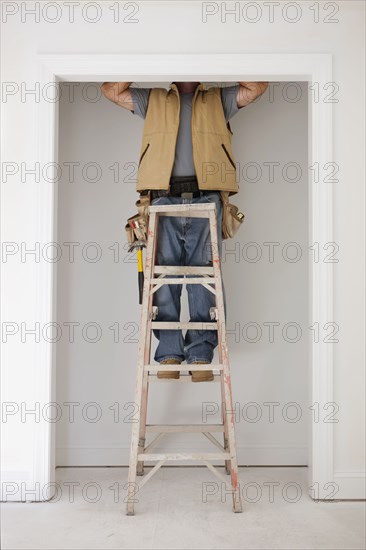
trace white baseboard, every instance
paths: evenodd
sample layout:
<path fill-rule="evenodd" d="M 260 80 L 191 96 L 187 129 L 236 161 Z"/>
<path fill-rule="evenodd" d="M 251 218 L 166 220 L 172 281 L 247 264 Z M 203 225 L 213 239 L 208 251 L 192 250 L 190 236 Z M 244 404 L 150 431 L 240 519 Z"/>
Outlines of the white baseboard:
<path fill-rule="evenodd" d="M 58 466 L 128 466 L 129 447 L 64 447 L 58 448 Z M 276 465 L 276 459 L 279 465 L 302 465 L 306 462 L 295 462 L 296 458 L 301 458 L 306 449 L 302 447 L 266 446 L 244 446 L 238 447 L 239 465 L 251 464 L 260 466 L 267 465 Z M 24 501 L 24 492 L 28 491 L 30 501 L 40 499 L 32 497 L 31 490 L 35 488 L 29 472 L 25 471 L 3 471 L 1 475 L 1 492 L 0 501 L 5 502 Z M 366 471 L 334 471 L 334 480 L 339 488 L 334 498 L 341 500 L 350 499 L 366 499 Z M 167 450 L 167 446 L 163 449 L 157 447 L 157 450 Z M 248 457 L 246 461 L 242 458 L 244 456 Z M 264 459 L 259 463 L 260 456 Z"/>
<path fill-rule="evenodd" d="M 58 467 L 67 466 L 128 466 L 130 446 L 72 446 L 70 447 L 56 447 L 56 463 Z M 254 465 L 259 466 L 279 465 L 296 466 L 300 466 L 307 465 L 308 457 L 308 450 L 306 445 L 278 445 L 259 444 L 255 445 L 238 445 L 237 449 L 238 453 L 238 462 L 240 466 Z M 179 452 L 193 450 L 198 452 L 205 451 L 213 451 L 213 446 L 204 442 L 190 441 L 186 441 L 157 446 L 153 452 L 173 452 L 177 449 Z M 174 462 L 175 465 L 188 464 L 185 462 Z M 189 464 L 195 464 L 193 461 Z"/>
<path fill-rule="evenodd" d="M 338 499 L 366 499 L 366 471 L 334 471 L 334 481 L 338 484 L 339 488 L 336 497 Z"/>
<path fill-rule="evenodd" d="M 27 471 L 1 471 L 0 501 L 5 502 L 24 501 L 24 496 L 28 495 L 27 490 L 30 496 L 30 492 L 34 487 L 34 485 L 31 472 Z M 29 500 L 34 500 L 30 497 Z"/>

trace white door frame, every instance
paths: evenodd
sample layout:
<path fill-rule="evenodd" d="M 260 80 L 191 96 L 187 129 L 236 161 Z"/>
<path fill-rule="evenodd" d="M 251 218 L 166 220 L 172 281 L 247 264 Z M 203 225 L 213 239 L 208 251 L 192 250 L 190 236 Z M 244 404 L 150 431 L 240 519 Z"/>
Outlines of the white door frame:
<path fill-rule="evenodd" d="M 308 120 L 309 165 L 308 169 L 309 195 L 308 245 L 319 243 L 320 248 L 333 241 L 333 183 L 325 181 L 326 169 L 332 161 L 332 103 L 324 100 L 332 92 L 332 54 L 195 54 L 57 55 L 37 55 L 41 95 L 36 126 L 37 158 L 42 168 L 58 161 L 58 102 L 50 101 L 52 89 L 58 88 L 58 81 L 88 82 L 105 81 L 157 82 L 179 80 L 217 82 L 260 81 L 309 81 Z M 310 402 L 324 412 L 327 403 L 333 403 L 333 346 L 323 338 L 314 338 L 314 326 L 324 331 L 333 320 L 333 264 L 314 260 L 310 254 L 309 265 L 309 365 L 311 396 Z M 333 459 L 333 423 L 315 419 L 310 422 L 311 430 L 309 452 L 309 495 L 313 497 L 315 485 L 317 498 L 326 498 L 330 491 L 329 484 L 334 482 Z M 57 241 L 57 185 L 42 178 L 37 188 L 38 228 L 38 243 Z M 54 482 L 55 458 L 55 425 L 45 421 L 37 426 L 34 480 L 44 486 Z M 37 296 L 37 317 L 43 326 L 56 321 L 56 264 L 44 262 L 39 265 Z M 43 403 L 55 402 L 55 345 L 43 340 L 36 347 L 38 402 Z M 317 170 L 313 167 L 319 167 L 320 174 L 319 181 Z"/>

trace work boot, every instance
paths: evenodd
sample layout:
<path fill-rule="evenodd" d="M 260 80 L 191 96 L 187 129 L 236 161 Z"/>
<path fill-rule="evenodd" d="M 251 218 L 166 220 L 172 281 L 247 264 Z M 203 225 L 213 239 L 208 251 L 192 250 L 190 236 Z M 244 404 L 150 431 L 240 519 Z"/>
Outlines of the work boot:
<path fill-rule="evenodd" d="M 180 371 L 158 371 L 156 376 L 160 379 L 179 379 L 180 375 Z M 167 359 L 160 362 L 160 364 L 181 364 L 181 361 L 177 359 L 171 358 L 172 359 Z"/>
<path fill-rule="evenodd" d="M 190 372 L 192 376 L 192 382 L 210 381 L 214 380 L 213 370 L 204 370 L 202 371 L 190 371 Z M 195 361 L 190 364 L 210 364 L 210 362 L 202 361 Z"/>

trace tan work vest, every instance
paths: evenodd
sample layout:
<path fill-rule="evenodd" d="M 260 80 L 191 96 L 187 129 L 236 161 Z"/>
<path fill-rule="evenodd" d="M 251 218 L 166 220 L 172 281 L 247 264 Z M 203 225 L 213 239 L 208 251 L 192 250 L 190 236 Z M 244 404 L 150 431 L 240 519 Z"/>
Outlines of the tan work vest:
<path fill-rule="evenodd" d="M 193 154 L 193 161 L 200 190 L 226 190 L 229 196 L 238 192 L 238 184 L 236 178 L 236 167 L 231 147 L 232 130 L 226 122 L 220 94 L 220 87 L 213 87 L 205 90 L 204 85 L 200 84 L 195 91 L 192 103 L 192 116 L 191 123 Z M 148 107 L 144 124 L 143 133 L 137 177 L 137 192 L 147 189 L 168 189 L 175 158 L 175 150 L 180 118 L 180 98 L 176 84 L 171 83 L 168 90 L 161 88 L 152 88 L 149 97 Z"/>

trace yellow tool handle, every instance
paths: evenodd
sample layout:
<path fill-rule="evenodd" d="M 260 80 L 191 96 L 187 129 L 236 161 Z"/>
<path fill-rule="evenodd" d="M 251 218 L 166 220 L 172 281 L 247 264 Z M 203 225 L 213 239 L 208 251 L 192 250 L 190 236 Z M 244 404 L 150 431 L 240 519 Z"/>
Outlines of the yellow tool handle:
<path fill-rule="evenodd" d="M 138 248 L 137 251 L 138 274 L 139 299 L 139 304 L 142 304 L 143 294 L 144 279 L 143 266 L 143 252 L 142 248 Z"/>
<path fill-rule="evenodd" d="M 142 249 L 137 249 L 137 256 L 138 268 L 138 272 L 142 272 L 143 270 L 143 253 Z"/>

